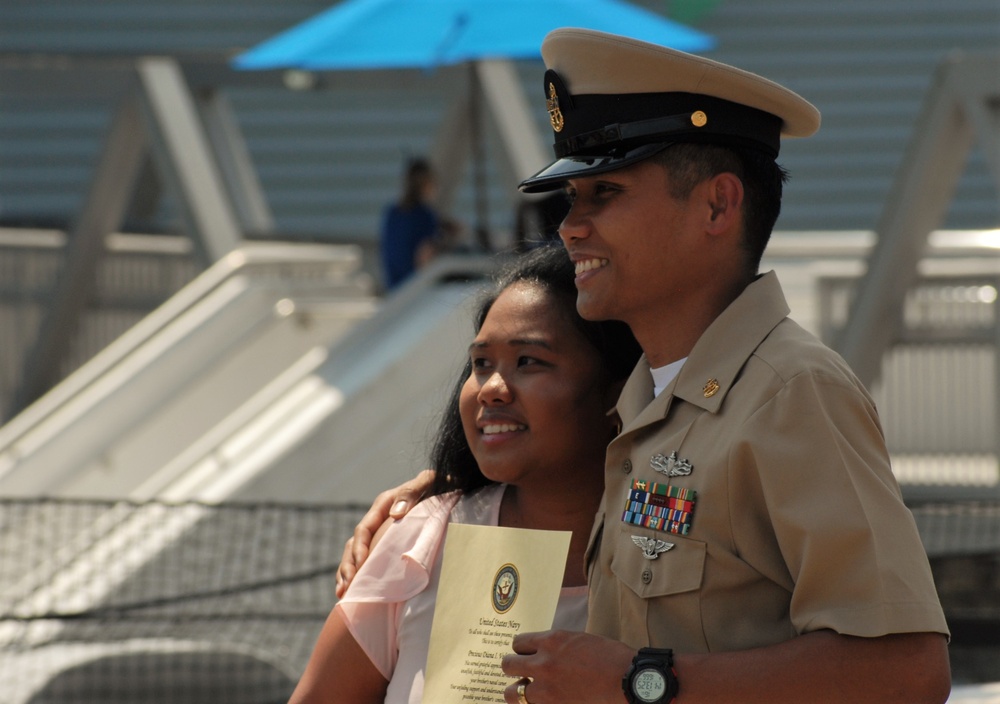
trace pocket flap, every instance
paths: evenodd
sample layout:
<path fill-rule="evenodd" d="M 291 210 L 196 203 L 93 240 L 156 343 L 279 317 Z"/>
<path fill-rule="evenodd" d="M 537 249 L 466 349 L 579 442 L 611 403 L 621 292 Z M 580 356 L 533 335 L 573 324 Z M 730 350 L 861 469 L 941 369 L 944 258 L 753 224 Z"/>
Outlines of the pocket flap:
<path fill-rule="evenodd" d="M 623 523 L 615 537 L 618 542 L 610 568 L 620 581 L 640 597 L 647 598 L 679 594 L 699 589 L 702 583 L 707 547 L 705 543 L 669 533 L 654 531 Z M 658 551 L 656 541 L 662 541 L 672 547 L 666 548 L 661 544 Z M 646 557 L 647 554 L 656 554 L 655 558 Z M 604 539 L 611 539 L 607 534 Z"/>

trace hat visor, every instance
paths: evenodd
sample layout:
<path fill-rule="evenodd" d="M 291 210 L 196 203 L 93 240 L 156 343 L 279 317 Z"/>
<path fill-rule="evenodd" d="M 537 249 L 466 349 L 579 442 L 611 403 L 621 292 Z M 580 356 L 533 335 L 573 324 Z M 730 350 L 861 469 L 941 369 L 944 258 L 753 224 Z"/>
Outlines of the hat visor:
<path fill-rule="evenodd" d="M 646 159 L 662 151 L 673 142 L 643 144 L 627 151 L 616 150 L 616 154 L 585 156 L 569 156 L 559 159 L 519 184 L 519 190 L 524 193 L 538 193 L 560 189 L 568 179 L 585 177 L 613 171 Z"/>

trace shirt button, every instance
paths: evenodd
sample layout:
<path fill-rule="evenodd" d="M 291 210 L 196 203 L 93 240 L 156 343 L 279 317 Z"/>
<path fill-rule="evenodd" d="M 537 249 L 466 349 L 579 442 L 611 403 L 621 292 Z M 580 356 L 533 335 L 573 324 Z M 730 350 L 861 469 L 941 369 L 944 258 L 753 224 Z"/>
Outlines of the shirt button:
<path fill-rule="evenodd" d="M 649 584 L 652 580 L 652 573 L 650 569 L 645 569 L 641 575 L 641 579 L 643 584 Z"/>
<path fill-rule="evenodd" d="M 622 469 L 624 474 L 630 474 L 632 471 L 632 464 L 630 459 L 626 459 L 622 465 Z"/>

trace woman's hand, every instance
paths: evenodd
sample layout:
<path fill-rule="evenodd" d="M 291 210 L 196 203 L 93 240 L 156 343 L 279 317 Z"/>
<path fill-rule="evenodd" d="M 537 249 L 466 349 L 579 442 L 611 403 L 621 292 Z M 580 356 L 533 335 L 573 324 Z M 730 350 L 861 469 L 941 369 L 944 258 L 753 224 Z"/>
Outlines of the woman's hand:
<path fill-rule="evenodd" d="M 414 505 L 420 501 L 433 483 L 434 471 L 426 468 L 413 479 L 399 486 L 380 493 L 375 499 L 371 507 L 356 527 L 352 538 L 346 542 L 341 562 L 336 575 L 336 594 L 338 598 L 342 597 L 357 572 L 368 556 L 374 535 L 388 518 L 401 519 Z"/>

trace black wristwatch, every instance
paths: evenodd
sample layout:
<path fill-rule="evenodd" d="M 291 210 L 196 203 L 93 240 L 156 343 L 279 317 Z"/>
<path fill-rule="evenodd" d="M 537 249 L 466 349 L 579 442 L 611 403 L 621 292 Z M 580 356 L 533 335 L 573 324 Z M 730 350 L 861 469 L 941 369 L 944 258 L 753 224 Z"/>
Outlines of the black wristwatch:
<path fill-rule="evenodd" d="M 670 704 L 678 694 L 679 686 L 676 674 L 673 669 L 673 652 L 669 649 L 642 648 L 634 658 L 631 666 L 623 678 L 622 685 L 627 701 L 631 704 Z"/>

